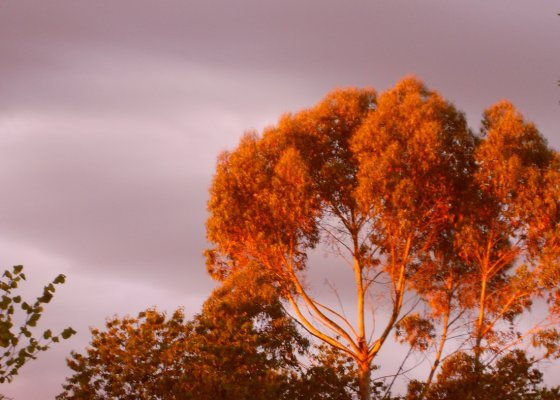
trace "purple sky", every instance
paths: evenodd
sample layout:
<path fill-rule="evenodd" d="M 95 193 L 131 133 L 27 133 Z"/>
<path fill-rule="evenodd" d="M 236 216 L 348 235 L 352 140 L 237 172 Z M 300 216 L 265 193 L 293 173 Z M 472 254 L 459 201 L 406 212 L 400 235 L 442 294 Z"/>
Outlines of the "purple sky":
<path fill-rule="evenodd" d="M 560 90 L 555 84 L 560 77 L 558 4 L 549 0 L 393 1 L 285 1 L 65 0 L 0 0 L 0 245 L 3 268 L 24 263 L 29 277 L 24 293 L 37 295 L 43 283 L 64 272 L 69 278 L 48 308 L 41 327 L 74 326 L 80 334 L 26 366 L 12 384 L 0 386 L 0 392 L 18 399 L 53 399 L 68 372 L 64 360 L 70 349 L 82 350 L 89 339 L 88 326 L 100 326 L 108 315 L 134 313 L 153 305 L 168 311 L 184 305 L 189 313 L 195 312 L 213 287 L 203 264 L 205 204 L 217 153 L 235 145 L 244 131 L 275 123 L 281 113 L 314 104 L 333 87 L 355 85 L 386 89 L 406 74 L 414 73 L 465 111 L 473 126 L 477 126 L 483 109 L 499 99 L 510 98 L 540 129 L 556 148 L 560 147 L 558 125 Z"/>

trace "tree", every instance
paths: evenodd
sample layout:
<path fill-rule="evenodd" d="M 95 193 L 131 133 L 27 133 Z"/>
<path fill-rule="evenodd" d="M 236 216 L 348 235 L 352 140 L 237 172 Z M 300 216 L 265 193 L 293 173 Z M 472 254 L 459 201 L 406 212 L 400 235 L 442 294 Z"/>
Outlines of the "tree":
<path fill-rule="evenodd" d="M 92 341 L 85 354 L 72 352 L 67 362 L 74 374 L 66 380 L 63 393 L 56 397 L 60 399 L 135 399 L 181 398 L 182 388 L 185 340 L 191 328 L 185 325 L 183 313 L 179 310 L 168 319 L 156 310 L 148 310 L 139 314 L 137 318 L 126 317 L 121 319 L 115 317 L 106 321 L 106 331 L 92 329 Z"/>
<path fill-rule="evenodd" d="M 448 353 L 467 350 L 461 345 L 470 344 L 476 369 L 482 373 L 500 354 L 515 349 L 524 341 L 546 334 L 557 337 L 549 328 L 557 324 L 558 319 L 553 306 L 548 317 L 524 331 L 514 327 L 514 322 L 529 310 L 534 300 L 547 297 L 553 305 L 554 291 L 560 281 L 558 249 L 559 203 L 560 193 L 558 186 L 560 178 L 556 154 L 549 146 L 533 124 L 525 121 L 509 102 L 502 101 L 486 110 L 474 157 L 476 167 L 470 177 L 470 193 L 465 197 L 461 217 L 443 237 L 439 238 L 440 251 L 432 253 L 421 266 L 432 270 L 428 280 L 415 282 L 424 298 L 431 302 L 432 322 L 439 324 L 441 328 L 434 360 L 423 390 L 427 391 L 441 360 L 449 329 L 453 328 L 454 337 L 467 337 L 459 346 L 446 349 Z M 479 394 L 474 392 L 476 385 L 466 386 L 469 392 L 463 395 L 478 398 Z M 554 351 L 549 351 L 546 357 L 551 357 Z"/>
<path fill-rule="evenodd" d="M 192 391 L 193 398 L 200 399 L 285 399 L 293 380 L 297 378 L 300 368 L 298 357 L 306 352 L 308 341 L 300 335 L 293 320 L 285 313 L 268 275 L 250 265 L 246 269 L 230 276 L 213 294 L 205 303 L 202 312 L 194 319 L 194 328 L 196 335 L 190 338 L 192 352 L 197 356 L 192 369 L 196 371 L 198 383 Z"/>
<path fill-rule="evenodd" d="M 307 348 L 307 341 L 299 335 L 293 322 L 284 312 L 273 287 L 268 284 L 268 278 L 257 271 L 240 271 L 217 288 L 205 303 L 202 311 L 191 320 L 187 320 L 180 309 L 168 317 L 154 309 L 140 313 L 137 318 L 113 318 L 107 321 L 105 330 L 92 329 L 92 340 L 84 355 L 73 352 L 67 363 L 74 373 L 68 378 L 58 399 L 217 399 L 287 399 L 287 393 L 292 393 L 299 376 L 299 357 Z"/>
<path fill-rule="evenodd" d="M 0 354 L 0 383 L 11 382 L 21 369 L 27 362 L 36 358 L 38 354 L 49 349 L 53 343 L 57 343 L 62 339 L 67 339 L 76 333 L 72 328 L 66 328 L 59 335 L 54 335 L 50 329 L 45 330 L 40 336 L 33 331 L 43 314 L 45 305 L 50 302 L 55 291 L 55 286 L 65 283 L 65 275 L 59 275 L 50 283 L 43 288 L 43 293 L 32 303 L 25 302 L 21 296 L 14 293 L 22 281 L 26 279 L 22 266 L 18 265 L 4 272 L 0 280 L 0 290 L 2 294 L 0 304 L 0 346 L 3 350 Z M 19 310 L 23 311 L 23 315 L 19 315 Z"/>
<path fill-rule="evenodd" d="M 403 314 L 403 306 L 418 260 L 433 247 L 435 239 L 452 219 L 457 202 L 465 190 L 469 170 L 466 166 L 474 149 L 475 139 L 468 129 L 463 114 L 415 79 L 406 79 L 377 98 L 375 91 L 351 89 L 335 91 L 314 108 L 283 117 L 277 127 L 266 130 L 260 138 L 253 134 L 245 136 L 237 149 L 220 157 L 209 200 L 208 239 L 216 245 L 207 254 L 210 273 L 219 278 L 248 261 L 275 273 L 294 314 L 312 335 L 352 357 L 358 366 L 361 399 L 370 399 L 369 386 L 372 361 Z M 356 307 L 356 323 L 352 324 L 346 317 L 311 296 L 303 280 L 309 250 L 329 240 L 339 253 L 349 259 L 355 279 Z M 368 295 L 377 289 L 389 299 L 389 317 L 375 338 L 369 341 L 365 305 Z M 378 279 L 383 276 L 391 282 L 389 291 Z"/>
<path fill-rule="evenodd" d="M 492 400 L 496 399 L 509 400 L 552 400 L 560 398 L 560 387 L 550 388 L 543 387 L 543 375 L 534 365 L 535 360 L 527 357 L 526 353 L 520 350 L 516 350 L 500 358 L 493 366 L 484 366 L 482 371 L 477 371 L 475 356 L 461 351 L 445 361 L 435 384 L 425 391 L 422 383 L 414 381 L 410 384 L 406 400 L 416 400 L 423 398 L 430 400 L 447 400 L 463 398 L 468 394 L 473 386 L 479 388 L 479 399 L 484 400 Z"/>
<path fill-rule="evenodd" d="M 249 262 L 274 275 L 278 289 L 296 317 L 311 335 L 353 359 L 357 367 L 360 399 L 369 399 L 372 363 L 392 331 L 400 326 L 400 337 L 422 350 L 437 341 L 435 359 L 427 379 L 430 383 L 438 370 L 452 324 L 465 328 L 478 370 L 483 368 L 481 358 L 493 351 L 488 363 L 502 350 L 513 349 L 516 343 L 514 336 L 498 328 L 530 308 L 533 298 L 546 296 L 557 307 L 560 294 L 553 295 L 559 281 L 560 218 L 558 154 L 551 150 L 533 124 L 527 123 L 508 102 L 501 102 L 485 111 L 482 135 L 473 135 L 460 111 L 414 78 L 407 78 L 379 96 L 373 90 L 347 89 L 334 91 L 315 107 L 282 117 L 276 127 L 267 128 L 261 136 L 251 132 L 244 136 L 236 150 L 221 154 L 210 191 L 207 237 L 214 246 L 206 252 L 208 269 L 213 278 L 223 279 Z M 311 250 L 317 246 L 329 246 L 350 265 L 355 283 L 355 313 L 353 319 L 313 296 L 305 277 Z M 374 318 L 367 319 L 366 301 L 382 298 Z M 412 314 L 419 302 L 429 306 L 421 315 Z M 379 329 L 371 333 L 375 318 Z"/>
<path fill-rule="evenodd" d="M 443 316 L 444 326 L 448 323 L 452 302 L 448 295 L 453 291 L 454 271 L 462 267 L 450 254 L 449 243 L 453 228 L 462 211 L 462 201 L 469 192 L 468 181 L 474 167 L 472 157 L 477 141 L 468 128 L 463 115 L 436 93 L 428 90 L 418 81 L 406 80 L 380 98 L 379 105 L 366 121 L 353 140 L 356 156 L 360 162 L 357 196 L 361 207 L 372 221 L 373 228 L 369 234 L 370 242 L 381 255 L 383 271 L 392 283 L 392 304 L 390 318 L 382 334 L 370 351 L 370 356 L 374 357 L 392 329 L 404 323 L 410 345 L 424 347 L 423 341 L 416 340 L 421 336 L 431 333 L 419 328 L 432 328 L 424 319 L 414 315 L 400 317 L 407 289 L 412 289 L 431 305 L 433 317 Z M 429 289 L 422 283 L 430 282 Z"/>
<path fill-rule="evenodd" d="M 466 261 L 475 266 L 472 282 L 476 285 L 469 289 L 465 298 L 466 306 L 473 305 L 476 315 L 472 329 L 475 369 L 480 369 L 483 355 L 489 350 L 495 353 L 519 341 L 519 334 L 510 335 L 499 332 L 500 322 L 511 322 L 529 308 L 536 296 L 542 296 L 546 287 L 539 282 L 542 275 L 558 274 L 558 258 L 552 264 L 542 257 L 552 252 L 558 254 L 559 192 L 551 189 L 558 185 L 558 171 L 554 163 L 555 154 L 533 124 L 526 122 L 510 103 L 504 101 L 496 104 L 485 111 L 482 123 L 482 140 L 477 148 L 475 159 L 478 167 L 474 175 L 476 194 L 474 207 L 458 236 L 459 255 Z"/>

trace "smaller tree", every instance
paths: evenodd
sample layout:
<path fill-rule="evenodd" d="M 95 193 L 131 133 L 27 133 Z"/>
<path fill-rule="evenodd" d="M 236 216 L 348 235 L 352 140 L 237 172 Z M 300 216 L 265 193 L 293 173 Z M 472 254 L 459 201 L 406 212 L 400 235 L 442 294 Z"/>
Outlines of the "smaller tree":
<path fill-rule="evenodd" d="M 44 309 L 44 305 L 50 302 L 55 291 L 55 286 L 65 282 L 65 275 L 59 275 L 50 283 L 44 287 L 43 292 L 33 303 L 24 302 L 21 296 L 14 293 L 21 281 L 26 279 L 22 265 L 12 267 L 12 271 L 6 270 L 0 279 L 0 292 L 2 293 L 0 303 L 0 348 L 0 383 L 10 382 L 18 372 L 29 360 L 36 359 L 38 353 L 46 351 L 52 343 L 56 343 L 63 339 L 67 339 L 76 333 L 70 326 L 57 335 L 53 335 L 51 330 L 47 329 L 39 337 L 32 331 L 42 316 Z M 23 310 L 23 316 L 18 315 L 17 309 Z M 21 324 L 16 323 L 21 320 Z"/>
<path fill-rule="evenodd" d="M 429 400 L 472 399 L 473 395 L 482 400 L 554 400 L 560 398 L 560 387 L 549 388 L 543 387 L 543 374 L 534 365 L 537 360 L 528 356 L 524 351 L 517 349 L 503 356 L 494 365 L 486 365 L 479 369 L 475 355 L 464 352 L 460 352 L 449 358 L 444 362 L 436 382 L 431 385 L 428 390 L 424 390 L 424 383 L 413 381 L 409 384 L 406 400 L 416 400 L 423 398 Z"/>
<path fill-rule="evenodd" d="M 57 399 L 172 399 L 182 398 L 174 394 L 182 394 L 182 380 L 185 375 L 185 353 L 186 340 L 192 331 L 192 327 L 186 325 L 182 311 L 177 311 L 169 318 L 155 310 L 149 310 L 139 313 L 137 318 L 130 317 L 109 319 L 106 324 L 106 330 L 92 329 L 92 340 L 84 355 L 73 352 L 67 362 L 74 374 L 65 381 L 64 391 Z"/>
<path fill-rule="evenodd" d="M 193 319 L 194 335 L 189 338 L 189 350 L 193 356 L 189 368 L 195 380 L 189 390 L 193 397 L 202 400 L 226 399 L 244 400 L 291 399 L 287 395 L 294 379 L 298 378 L 300 369 L 299 356 L 303 355 L 308 347 L 308 341 L 301 336 L 293 320 L 285 313 L 270 275 L 250 264 L 232 274 L 222 285 L 215 290 L 203 306 L 202 312 Z"/>
<path fill-rule="evenodd" d="M 284 399 L 293 379 L 298 379 L 299 356 L 307 347 L 307 341 L 300 336 L 292 320 L 284 312 L 274 288 L 270 286 L 267 277 L 248 267 L 238 274 L 234 274 L 217 289 L 205 303 L 202 311 L 191 320 L 186 320 L 182 311 L 178 310 L 170 317 L 153 309 L 140 313 L 137 318 L 112 318 L 106 324 L 106 330 L 93 329 L 91 342 L 85 354 L 73 353 L 67 364 L 74 371 L 63 386 L 64 390 L 56 399 L 132 399 L 203 400 L 226 399 L 246 400 Z"/>

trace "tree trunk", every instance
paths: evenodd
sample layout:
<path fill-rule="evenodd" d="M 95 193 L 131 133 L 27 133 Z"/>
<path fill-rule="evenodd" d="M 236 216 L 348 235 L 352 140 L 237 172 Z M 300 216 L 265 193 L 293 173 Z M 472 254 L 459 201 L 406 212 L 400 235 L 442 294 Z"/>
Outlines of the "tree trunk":
<path fill-rule="evenodd" d="M 479 311 L 479 315 L 476 327 L 476 335 L 474 349 L 474 378 L 477 382 L 480 379 L 482 372 L 481 355 L 482 357 L 482 344 L 484 329 L 485 308 L 487 284 L 487 275 L 484 273 L 482 279 Z M 477 400 L 480 398 L 480 389 L 472 384 L 469 398 Z M 488 270 L 487 266 L 488 262 L 486 262 L 484 271 Z"/>
<path fill-rule="evenodd" d="M 369 364 L 359 364 L 359 377 L 358 375 L 359 382 L 359 400 L 371 400 L 370 387 L 370 383 L 371 369 Z"/>

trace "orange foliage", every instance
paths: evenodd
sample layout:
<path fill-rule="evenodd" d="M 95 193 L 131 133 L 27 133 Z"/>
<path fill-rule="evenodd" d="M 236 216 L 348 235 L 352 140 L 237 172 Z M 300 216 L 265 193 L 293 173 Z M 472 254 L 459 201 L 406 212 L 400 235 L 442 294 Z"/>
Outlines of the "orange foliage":
<path fill-rule="evenodd" d="M 208 269 L 213 276 L 222 280 L 237 268 L 251 262 L 273 273 L 280 292 L 308 332 L 354 359 L 361 373 L 360 397 L 368 399 L 371 364 L 393 329 L 399 326 L 421 340 L 420 349 L 434 343 L 438 352 L 428 382 L 438 365 L 450 326 L 461 320 L 468 329 L 477 361 L 487 350 L 509 345 L 496 329 L 502 321 L 511 321 L 531 305 L 531 300 L 554 290 L 560 280 L 559 263 L 560 178 L 559 155 L 550 149 L 534 125 L 525 121 L 509 102 L 501 102 L 485 111 L 481 135 L 475 135 L 467 126 L 463 113 L 415 78 L 407 78 L 379 96 L 371 89 L 343 89 L 332 92 L 315 107 L 283 116 L 277 125 L 266 129 L 261 136 L 248 133 L 234 151 L 221 154 L 210 192 L 207 237 L 214 247 L 207 251 Z M 351 261 L 356 293 L 356 319 L 354 323 L 335 310 L 318 302 L 310 293 L 303 277 L 310 249 L 325 242 L 334 243 L 338 253 Z M 368 292 L 383 291 L 390 311 L 385 325 L 371 336 L 372 322 L 366 318 Z M 430 311 L 412 325 L 402 318 L 409 312 L 403 309 L 407 293 L 427 303 Z M 437 341 L 433 333 L 420 333 L 418 329 L 437 325 L 441 328 Z M 384 276 L 390 283 L 389 292 L 378 280 Z"/>

